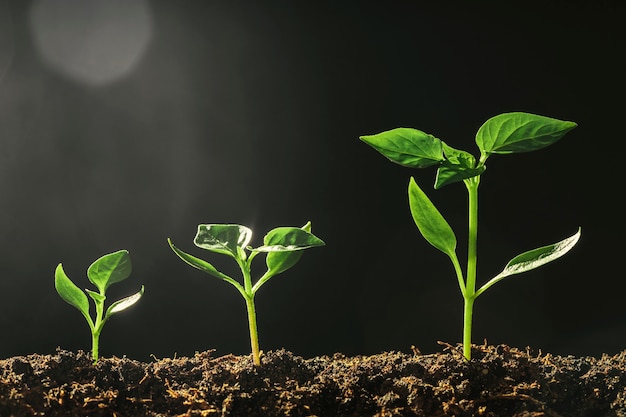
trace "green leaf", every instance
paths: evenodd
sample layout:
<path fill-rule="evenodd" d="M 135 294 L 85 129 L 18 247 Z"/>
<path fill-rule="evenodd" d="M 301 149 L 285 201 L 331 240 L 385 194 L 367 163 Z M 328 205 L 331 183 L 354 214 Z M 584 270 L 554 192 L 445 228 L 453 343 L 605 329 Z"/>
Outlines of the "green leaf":
<path fill-rule="evenodd" d="M 414 220 L 420 232 L 429 243 L 452 258 L 456 258 L 455 247 L 456 249 L 456 238 L 452 229 L 444 218 L 426 195 L 420 188 L 415 181 L 413 177 L 411 177 L 408 190 L 410 210 Z"/>
<path fill-rule="evenodd" d="M 393 162 L 406 167 L 419 168 L 424 168 L 444 161 L 442 143 L 440 139 L 416 129 L 408 128 L 397 128 L 392 130 L 386 131 L 378 134 L 360 137 L 361 140 L 371 146 L 383 155 Z"/>
<path fill-rule="evenodd" d="M 173 251 L 185 262 L 193 267 L 205 272 L 213 276 L 228 282 L 236 288 L 244 297 L 248 296 L 243 287 L 238 282 L 227 275 L 219 271 L 209 263 L 199 258 L 193 256 L 184 252 L 176 247 L 168 237 L 168 242 Z"/>
<path fill-rule="evenodd" d="M 132 265 L 128 251 L 124 250 L 105 255 L 93 262 L 87 270 L 87 274 L 90 281 L 99 289 L 101 293 L 105 293 L 109 286 L 117 282 L 124 280 L 129 277 L 132 270 Z"/>
<path fill-rule="evenodd" d="M 232 224 L 200 224 L 194 242 L 196 246 L 214 252 L 228 255 L 236 259 L 245 259 L 245 252 L 242 250 L 247 247 L 251 239 L 252 231 L 248 228 L 244 226 Z"/>
<path fill-rule="evenodd" d="M 482 286 L 476 293 L 476 297 L 492 285 L 506 277 L 513 275 L 518 274 L 532 270 L 555 260 L 569 252 L 577 243 L 581 235 L 581 229 L 579 228 L 577 233 L 557 243 L 525 252 L 515 257 L 507 263 L 502 272 Z"/>
<path fill-rule="evenodd" d="M 297 251 L 325 245 L 323 241 L 311 233 L 302 228 L 292 227 L 281 227 L 271 230 L 264 238 L 264 245 L 253 250 L 263 252 L 286 252 Z"/>
<path fill-rule="evenodd" d="M 233 280 L 228 276 L 218 271 L 213 265 L 208 262 L 201 259 L 193 256 L 184 252 L 176 247 L 168 237 L 168 242 L 172 250 L 185 262 L 193 267 L 205 272 L 218 278 L 225 280 Z"/>
<path fill-rule="evenodd" d="M 434 188 L 439 189 L 446 185 L 462 181 L 482 174 L 486 168 L 484 165 L 476 168 L 476 160 L 474 156 L 467 152 L 453 148 L 444 143 L 444 153 L 446 160 L 442 163 L 438 169 Z"/>
<path fill-rule="evenodd" d="M 291 268 L 299 261 L 303 254 L 303 251 L 295 251 L 291 252 L 269 252 L 266 258 L 266 264 L 268 269 L 269 275 L 274 276 L 279 274 Z"/>
<path fill-rule="evenodd" d="M 107 310 L 105 316 L 104 320 L 108 319 L 112 315 L 119 312 L 124 310 L 135 304 L 136 302 L 140 300 L 144 293 L 144 286 L 142 285 L 141 289 L 136 293 L 130 296 L 126 297 L 111 304 Z"/>
<path fill-rule="evenodd" d="M 476 142 L 483 155 L 496 154 L 505 154 L 534 151 L 550 145 L 556 142 L 568 132 L 578 125 L 573 122 L 560 120 L 528 113 L 515 112 L 511 113 L 505 113 L 491 118 L 484 123 L 477 132 Z"/>
<path fill-rule="evenodd" d="M 254 285 L 252 291 L 254 293 L 266 282 L 271 278 L 293 267 L 300 259 L 303 253 L 302 250 L 307 248 L 325 245 L 322 240 L 311 234 L 311 222 L 307 222 L 302 228 L 278 228 L 271 231 L 265 236 L 264 241 L 267 245 L 253 250 L 258 251 L 262 249 L 267 252 L 266 263 L 268 270 Z"/>
<path fill-rule="evenodd" d="M 306 225 L 299 229 L 295 228 L 279 228 L 271 231 L 264 237 L 265 251 L 269 252 L 266 258 L 266 264 L 268 268 L 268 272 L 273 276 L 283 272 L 290 268 L 298 262 L 302 255 L 301 250 L 317 246 L 325 245 L 323 241 L 310 233 L 311 229 L 311 224 L 309 221 Z"/>
<path fill-rule="evenodd" d="M 85 290 L 87 293 L 96 303 L 96 305 L 101 304 L 103 304 L 107 297 L 97 292 L 87 289 L 86 290 Z"/>
<path fill-rule="evenodd" d="M 55 271 L 55 289 L 62 299 L 79 310 L 91 322 L 89 315 L 89 302 L 87 297 L 84 292 L 71 281 L 64 271 L 61 263 L 59 263 Z"/>

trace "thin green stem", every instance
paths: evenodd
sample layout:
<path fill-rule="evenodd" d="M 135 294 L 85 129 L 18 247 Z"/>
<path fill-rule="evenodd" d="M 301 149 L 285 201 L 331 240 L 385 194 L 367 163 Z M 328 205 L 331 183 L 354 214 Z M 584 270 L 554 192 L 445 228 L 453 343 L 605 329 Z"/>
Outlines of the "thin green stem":
<path fill-rule="evenodd" d="M 469 221 L 468 234 L 468 249 L 466 279 L 466 283 L 464 295 L 464 315 L 463 338 L 463 347 L 464 355 L 467 360 L 471 360 L 471 342 L 472 326 L 473 306 L 475 298 L 475 294 L 477 270 L 477 248 L 478 226 L 478 188 L 480 181 L 480 176 L 476 176 L 464 181 L 467 188 L 469 200 L 468 205 Z"/>
<path fill-rule="evenodd" d="M 99 338 L 106 319 L 104 316 L 104 305 L 106 298 L 104 294 L 104 289 L 99 292 L 101 298 L 94 298 L 96 314 L 96 319 L 92 329 L 92 352 L 93 364 L 97 363 L 99 356 Z"/>
<path fill-rule="evenodd" d="M 468 190 L 469 202 L 469 206 L 468 211 L 469 215 L 468 246 L 467 273 L 466 292 L 469 297 L 474 295 L 476 283 L 477 261 L 477 247 L 478 225 L 478 188 L 480 177 L 476 176 L 466 181 L 466 185 Z"/>
<path fill-rule="evenodd" d="M 253 288 L 251 276 L 251 264 L 249 261 L 252 257 L 248 261 L 240 259 L 237 260 L 242 272 L 244 280 L 244 287 L 246 304 L 248 316 L 250 338 L 253 361 L 255 365 L 260 365 L 260 354 L 258 338 L 258 333 L 254 300 L 255 292 Z"/>
<path fill-rule="evenodd" d="M 260 358 L 260 352 L 259 347 L 257 326 L 254 299 L 254 295 L 246 298 L 246 304 L 248 315 L 249 326 L 251 346 L 253 358 L 254 365 L 261 365 Z"/>
<path fill-rule="evenodd" d="M 471 358 L 471 350 L 472 322 L 474 298 L 464 298 L 464 316 L 463 339 L 463 353 L 465 358 L 469 361 Z"/>
<path fill-rule="evenodd" d="M 99 340 L 100 332 L 94 332 L 96 331 L 92 332 L 92 355 L 93 363 L 96 364 L 99 358 Z"/>

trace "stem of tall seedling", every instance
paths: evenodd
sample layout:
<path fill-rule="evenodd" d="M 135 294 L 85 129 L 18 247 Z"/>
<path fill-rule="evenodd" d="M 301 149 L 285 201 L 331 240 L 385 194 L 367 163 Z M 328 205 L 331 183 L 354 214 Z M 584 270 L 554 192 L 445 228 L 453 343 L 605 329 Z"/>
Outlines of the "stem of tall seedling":
<path fill-rule="evenodd" d="M 468 193 L 468 207 L 469 216 L 468 235 L 467 276 L 466 287 L 463 293 L 464 299 L 464 318 L 463 341 L 463 349 L 464 355 L 468 360 L 471 356 L 471 343 L 472 325 L 473 307 L 475 299 L 475 292 L 477 269 L 477 248 L 478 226 L 478 188 L 480 181 L 480 175 L 469 179 L 464 180 Z"/>

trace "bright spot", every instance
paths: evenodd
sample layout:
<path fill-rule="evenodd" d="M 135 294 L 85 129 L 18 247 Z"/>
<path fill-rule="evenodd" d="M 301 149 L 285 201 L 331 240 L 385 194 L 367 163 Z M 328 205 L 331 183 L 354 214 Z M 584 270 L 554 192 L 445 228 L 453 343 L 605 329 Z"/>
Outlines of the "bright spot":
<path fill-rule="evenodd" d="M 48 65 L 66 76 L 90 85 L 103 85 L 119 80 L 131 72 L 141 59 L 152 37 L 152 18 L 147 0 L 36 0 L 30 10 L 30 22 L 34 40 L 41 56 Z"/>

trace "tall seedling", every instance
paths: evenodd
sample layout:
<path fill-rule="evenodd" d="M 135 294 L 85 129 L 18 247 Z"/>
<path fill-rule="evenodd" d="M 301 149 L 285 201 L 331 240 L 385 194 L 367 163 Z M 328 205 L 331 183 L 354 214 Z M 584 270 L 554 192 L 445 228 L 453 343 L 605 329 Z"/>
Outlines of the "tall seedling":
<path fill-rule="evenodd" d="M 557 243 L 525 252 L 511 259 L 500 273 L 476 289 L 478 218 L 478 188 L 481 176 L 485 172 L 487 159 L 494 154 L 507 154 L 534 151 L 551 145 L 577 126 L 575 123 L 522 112 L 512 112 L 492 117 L 481 126 L 476 135 L 476 143 L 481 153 L 478 160 L 470 153 L 453 148 L 434 136 L 412 128 L 399 128 L 359 138 L 396 164 L 412 168 L 438 167 L 434 188 L 438 189 L 446 185 L 458 182 L 464 183 L 469 195 L 468 212 L 469 216 L 467 258 L 465 275 L 456 254 L 456 236 L 449 224 L 411 176 L 408 191 L 410 212 L 422 236 L 433 246 L 447 255 L 452 262 L 464 300 L 463 353 L 468 361 L 471 357 L 471 339 L 473 306 L 477 297 L 503 278 L 531 270 L 559 258 L 569 251 L 579 241 L 580 229 L 573 235 Z"/>

